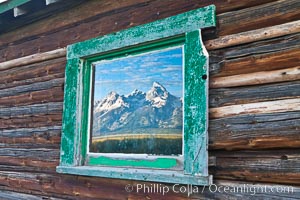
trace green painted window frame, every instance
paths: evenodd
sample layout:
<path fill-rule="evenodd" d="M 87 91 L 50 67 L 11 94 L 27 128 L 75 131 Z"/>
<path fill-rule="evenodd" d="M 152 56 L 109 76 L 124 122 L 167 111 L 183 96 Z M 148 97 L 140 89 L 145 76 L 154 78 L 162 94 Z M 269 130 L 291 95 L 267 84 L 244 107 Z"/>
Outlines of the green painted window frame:
<path fill-rule="evenodd" d="M 201 35 L 201 29 L 216 26 L 215 6 L 212 5 L 184 13 L 107 35 L 70 45 L 67 48 L 67 61 L 65 77 L 65 87 L 60 162 L 56 172 L 71 174 L 112 178 L 163 182 L 200 185 L 207 185 L 211 183 L 211 177 L 208 173 L 208 153 L 207 149 L 208 139 L 207 131 L 208 123 L 208 54 L 202 42 Z M 95 155 L 88 154 L 88 139 L 91 110 L 91 88 L 93 69 L 92 63 L 104 59 L 114 58 L 142 53 L 177 45 L 183 45 L 184 53 L 184 115 L 183 154 L 181 160 L 173 157 L 158 156 L 148 159 L 137 157 L 115 158 L 111 156 Z"/>

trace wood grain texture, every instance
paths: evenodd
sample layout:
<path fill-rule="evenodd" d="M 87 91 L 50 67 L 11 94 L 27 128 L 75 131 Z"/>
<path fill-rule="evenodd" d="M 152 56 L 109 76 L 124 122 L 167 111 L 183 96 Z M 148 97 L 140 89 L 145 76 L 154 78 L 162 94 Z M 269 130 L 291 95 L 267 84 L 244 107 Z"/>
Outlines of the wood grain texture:
<path fill-rule="evenodd" d="M 39 53 L 32 55 L 19 58 L 9 61 L 0 63 L 0 71 L 3 70 L 9 69 L 9 68 L 21 66 L 39 62 L 57 58 L 62 57 L 64 57 L 66 53 L 66 49 L 64 48 L 60 49 L 58 49 L 51 51 L 50 51 L 43 53 Z"/>
<path fill-rule="evenodd" d="M 251 73 L 221 77 L 216 77 L 212 78 L 210 84 L 210 88 L 224 88 L 241 86 L 258 85 L 269 83 L 275 83 L 289 81 L 300 80 L 300 66 L 278 70 L 269 71 L 265 72 L 266 71 Z"/>
<path fill-rule="evenodd" d="M 221 36 L 257 29 L 281 24 L 297 20 L 299 20 L 300 16 L 299 7 L 300 9 L 300 2 L 297 0 L 279 0 L 281 1 L 276 1 L 259 6 L 247 8 L 243 10 L 234 11 L 222 14 L 219 15 L 219 35 Z"/>
<path fill-rule="evenodd" d="M 1 130 L 5 129 L 24 128 L 31 128 L 47 126 L 60 126 L 62 122 L 61 123 L 62 117 L 62 113 L 60 112 L 58 113 L 54 113 L 46 115 L 46 114 L 30 116 L 25 118 L 21 116 L 13 117 L 11 117 L 7 119 L 1 119 L 0 124 L 0 128 Z"/>
<path fill-rule="evenodd" d="M 213 187 L 204 189 L 204 199 L 208 199 L 212 200 L 219 199 L 219 200 L 228 199 L 242 200 L 247 199 L 251 200 L 254 199 L 270 199 L 283 200 L 298 199 L 300 192 L 299 187 L 292 186 L 279 184 L 258 184 L 254 182 L 229 181 L 223 180 L 217 180 L 215 183 L 222 192 L 210 192 L 216 189 Z M 232 192 L 228 193 L 223 191 L 227 188 L 232 191 L 240 191 L 238 192 Z M 197 198 L 197 195 L 191 196 Z"/>
<path fill-rule="evenodd" d="M 68 198 L 75 199 L 85 199 L 90 200 L 107 199 L 108 194 L 110 199 L 122 199 L 126 198 L 131 199 L 181 199 L 188 199 L 192 198 L 201 199 L 223 199 L 229 196 L 235 199 L 246 199 L 242 197 L 252 196 L 249 194 L 244 194 L 241 192 L 227 194 L 223 192 L 219 192 L 213 193 L 209 191 L 208 187 L 204 188 L 203 195 L 201 192 L 192 194 L 192 196 L 188 197 L 187 192 L 183 193 L 176 193 L 172 191 L 172 184 L 167 185 L 163 184 L 160 186 L 165 186 L 170 188 L 170 192 L 164 195 L 155 192 L 149 193 L 138 192 L 134 191 L 130 193 L 126 192 L 124 188 L 127 184 L 131 184 L 135 189 L 138 184 L 145 184 L 145 186 L 151 186 L 149 182 L 125 181 L 124 180 L 91 178 L 85 177 L 74 177 L 66 175 L 59 176 L 55 175 L 42 173 L 10 172 L 0 171 L 0 179 L 2 184 L 1 189 L 6 189 L 10 188 L 10 190 L 39 195 L 42 194 L 60 198 L 68 196 Z M 227 181 L 219 180 L 215 182 L 219 186 L 241 187 L 244 183 L 249 185 L 247 187 L 261 186 L 260 185 L 268 187 L 276 186 L 275 184 L 267 183 L 257 184 L 256 181 L 247 182 Z M 265 196 L 280 199 L 287 199 L 296 198 L 299 194 L 299 186 L 293 186 L 294 192 L 292 193 L 280 193 L 275 192 L 271 194 L 267 194 L 261 191 L 257 191 L 258 197 L 263 197 Z M 236 155 L 235 159 L 226 158 L 222 158 L 219 162 L 223 163 L 223 166 L 228 166 L 229 170 L 220 170 L 226 174 L 230 175 L 230 171 L 234 169 L 234 166 L 240 164 L 243 157 L 243 151 L 240 155 Z M 262 158 L 269 157 L 268 162 L 279 164 L 282 166 L 285 164 L 294 164 L 298 158 L 291 158 L 290 162 L 279 158 L 266 155 L 261 155 L 258 157 Z M 266 173 L 266 169 L 261 172 L 254 172 L 253 168 L 254 163 L 246 168 L 252 171 L 244 174 L 255 174 L 259 173 L 262 174 Z M 271 174 L 271 168 L 269 172 L 272 176 L 270 179 L 275 177 L 284 178 L 275 172 L 275 173 Z M 245 163 L 249 163 L 250 157 L 245 157 Z M 290 185 L 282 183 L 281 187 Z M 202 187 L 199 187 L 199 191 L 202 191 Z M 252 176 L 253 180 L 258 177 Z M 230 165 L 229 161 L 233 161 Z M 292 169 L 292 173 L 296 170 Z M 253 160 L 256 161 L 255 157 Z"/>
<path fill-rule="evenodd" d="M 16 95 L 8 96 L 0 98 L 0 108 L 29 105 L 36 104 L 46 103 L 51 102 L 62 102 L 63 100 L 63 90 L 62 86 L 60 87 L 55 87 L 48 89 L 29 92 L 28 92 Z"/>
<path fill-rule="evenodd" d="M 275 38 L 267 39 L 260 41 L 253 42 L 246 44 L 242 44 L 237 46 L 224 48 L 222 49 L 218 49 L 210 51 L 211 60 L 210 63 L 213 63 L 220 62 L 223 60 L 228 60 L 228 61 L 249 56 L 256 55 L 261 55 L 269 53 L 283 52 L 289 50 L 295 50 L 299 48 L 300 44 L 299 45 L 300 39 L 300 33 L 295 33 L 297 34 L 286 35 L 279 37 Z"/>
<path fill-rule="evenodd" d="M 240 33 L 229 35 L 224 36 L 213 40 L 205 41 L 205 45 L 208 50 L 212 50 L 217 49 L 248 43 L 277 37 L 291 34 L 300 32 L 300 22 L 299 20 L 297 21 L 291 22 L 274 26 L 272 26 L 260 29 L 248 31 Z"/>
<path fill-rule="evenodd" d="M 41 104 L 36 104 L 28 106 L 11 107 L 7 108 L 2 108 L 1 111 L 0 116 L 0 120 L 2 117 L 2 119 L 19 116 L 30 116 L 42 114 L 49 114 L 57 112 L 62 112 L 62 102 L 58 102 L 52 103 L 53 102 L 49 103 Z"/>
<path fill-rule="evenodd" d="M 232 117 L 210 120 L 209 135 L 209 145 L 210 149 L 224 149 L 228 150 L 237 149 L 257 149 L 292 148 L 299 148 L 300 146 L 299 126 L 300 122 L 300 114 L 299 110 L 294 112 L 271 113 L 267 114 L 250 114 Z"/>
<path fill-rule="evenodd" d="M 212 77 L 230 76 L 265 71 L 277 70 L 282 69 L 298 66 L 300 61 L 300 51 L 298 47 L 297 48 L 278 51 L 269 53 L 254 55 L 233 59 L 226 61 L 222 61 L 216 65 L 211 65 L 212 68 L 211 71 L 214 71 Z"/>
<path fill-rule="evenodd" d="M 59 76 L 64 73 L 65 66 L 66 62 L 65 63 L 65 58 L 59 58 L 57 59 L 52 59 L 48 61 L 45 61 L 41 60 L 37 62 L 34 61 L 32 64 L 22 66 L 14 65 L 10 66 L 12 67 L 11 69 L 7 69 L 1 72 L 0 77 L 0 89 L 14 87 L 12 86 L 24 85 L 35 82 L 40 82 L 52 79 Z M 28 61 L 32 61 L 31 58 L 28 58 Z M 11 60 L 14 61 L 19 60 L 17 59 L 15 60 Z M 6 63 L 1 63 L 0 65 L 1 65 Z M 21 58 L 24 59 L 26 58 Z"/>
<path fill-rule="evenodd" d="M 286 82 L 273 84 L 269 84 L 249 86 L 229 88 L 210 89 L 209 93 L 210 97 L 209 99 L 210 103 L 209 104 L 210 108 L 217 107 L 232 105 L 241 104 L 269 101 L 286 99 L 299 98 L 300 96 L 300 81 L 289 81 L 291 82 Z"/>
<path fill-rule="evenodd" d="M 159 19 L 187 11 L 191 9 L 195 9 L 203 6 L 202 3 L 191 1 L 184 1 L 184 5 L 182 1 L 152 1 L 145 4 L 144 3 L 136 4 L 131 7 L 122 9 L 119 11 L 109 12 L 103 15 L 100 14 L 85 20 L 80 23 L 76 23 L 72 26 L 66 26 L 62 31 L 61 29 L 49 32 L 45 34 L 37 36 L 33 36 L 34 39 L 28 40 L 25 39 L 20 42 L 12 43 L 8 46 L 0 47 L 0 62 L 9 60 L 20 57 L 64 47 L 69 44 L 114 32 L 119 31 L 134 26 L 150 22 Z M 261 4 L 257 1 L 241 3 L 243 8 L 246 4 L 255 5 Z M 227 21 L 239 13 L 234 13 L 230 16 L 226 17 Z M 286 10 L 295 9 L 295 7 L 289 6 Z M 220 16 L 218 16 L 219 21 L 223 23 Z M 241 5 L 239 1 L 233 1 L 238 4 Z M 232 23 L 228 23 L 235 27 L 238 27 Z M 226 5 L 235 5 L 231 2 Z M 270 10 L 275 8 L 270 7 Z M 224 5 L 227 3 L 223 1 Z M 245 11 L 238 11 L 242 13 Z M 255 15 L 251 15 L 253 18 Z M 268 21 L 274 21 L 273 19 Z M 35 30 L 33 27 L 31 30 Z M 211 4 L 215 2 L 210 2 Z M 258 28 L 265 27 L 263 26 Z"/>
<path fill-rule="evenodd" d="M 0 130 L 0 148 L 4 147 L 15 148 L 46 148 L 59 149 L 60 139 L 61 130 L 61 126 L 46 126 L 44 127 L 40 126 L 42 127 L 32 128 L 21 128 L 4 130 Z"/>
<path fill-rule="evenodd" d="M 59 152 L 58 150 L 48 149 L 42 148 L 44 149 L 36 149 L 30 148 L 32 149 L 14 148 L 0 148 L 0 165 L 5 166 L 5 165 L 10 166 L 20 166 L 24 168 L 23 170 L 26 170 L 26 167 L 31 167 L 31 170 L 35 170 L 37 171 L 41 170 L 45 170 L 54 172 L 56 167 L 58 164 L 59 156 Z"/>
<path fill-rule="evenodd" d="M 227 152 L 217 152 L 211 153 L 216 156 L 217 167 L 213 171 L 216 177 L 221 179 L 238 180 L 242 180 L 255 181 L 262 182 L 262 181 L 275 183 L 286 184 L 292 184 L 299 185 L 300 181 L 300 160 L 299 149 L 293 150 L 262 151 Z"/>
<path fill-rule="evenodd" d="M 215 4 L 217 8 L 217 12 L 220 13 L 231 11 L 258 5 L 274 1 L 272 0 L 265 0 L 257 1 L 247 0 L 243 1 L 235 0 L 225 0 L 227 1 L 217 0 L 213 1 L 207 0 L 199 1 L 195 0 L 182 2 L 178 0 L 170 2 L 166 1 L 155 1 L 145 0 L 137 2 L 136 0 L 120 0 L 116 2 L 114 1 L 103 1 L 101 2 L 95 0 L 89 1 L 77 7 L 55 15 L 45 20 L 33 23 L 9 33 L 3 34 L 0 35 L 0 46 L 4 46 L 10 43 L 19 43 L 29 38 L 35 38 L 46 35 L 51 31 L 53 32 L 67 29 L 81 23 L 86 23 L 102 17 L 115 15 L 116 13 L 129 12 L 131 16 L 131 23 L 126 25 L 126 28 L 140 24 L 143 22 L 136 17 L 141 15 L 131 11 L 138 8 L 148 15 L 152 13 L 151 17 L 148 16 L 148 21 L 149 23 L 152 17 L 152 21 L 156 19 L 166 17 L 193 9 Z M 47 26 L 51 23 L 51 27 Z M 79 34 L 78 37 L 82 37 Z"/>
<path fill-rule="evenodd" d="M 228 117 L 232 116 L 249 114 L 268 113 L 286 112 L 293 111 L 299 111 L 300 109 L 300 98 L 294 98 L 296 99 L 291 99 L 272 101 L 262 102 L 243 104 L 238 105 L 224 106 L 216 108 L 213 108 L 209 109 L 210 117 L 211 119 Z"/>
<path fill-rule="evenodd" d="M 0 98 L 5 97 L 18 95 L 30 92 L 38 91 L 42 90 L 46 90 L 55 87 L 62 87 L 64 82 L 64 78 L 57 78 L 59 79 L 54 79 L 47 81 L 43 82 L 39 82 L 26 85 L 23 85 L 11 88 L 3 89 L 2 89 L 0 94 Z"/>
<path fill-rule="evenodd" d="M 232 77 L 243 74 L 267 73 L 299 66 L 300 60 L 300 35 L 294 25 L 291 29 L 277 29 L 285 24 L 299 19 L 299 4 L 296 0 L 230 1 L 179 1 L 170 1 L 148 0 L 138 2 L 134 0 L 102 1 L 90 0 L 78 7 L 18 29 L 12 32 L 0 35 L 0 62 L 11 59 L 11 66 L 0 71 L 0 141 L 0 199 L 76 199 L 94 200 L 107 199 L 188 199 L 187 194 L 170 193 L 164 196 L 160 194 L 127 193 L 124 188 L 126 184 L 151 184 L 151 182 L 142 182 L 69 175 L 55 174 L 54 169 L 60 147 L 61 121 L 61 112 L 52 107 L 50 109 L 43 106 L 63 102 L 64 67 L 65 56 L 43 61 L 27 59 L 27 64 L 14 61 L 12 59 L 53 50 L 64 47 L 68 44 L 117 31 L 203 6 L 212 3 L 217 5 L 219 27 L 215 30 L 207 30 L 204 35 L 207 38 L 221 36 L 208 42 L 218 43 L 210 53 L 210 77 Z M 254 195 L 247 193 L 211 193 L 205 188 L 203 194 L 193 194 L 189 198 L 204 199 L 299 199 L 300 191 L 299 183 L 300 119 L 300 111 L 291 111 L 290 107 L 299 107 L 299 80 L 253 85 L 247 85 L 228 88 L 210 88 L 210 107 L 214 109 L 225 109 L 225 113 L 219 110 L 219 118 L 209 119 L 209 156 L 214 158 L 215 166 L 209 167 L 210 173 L 214 175 L 214 183 L 221 186 L 231 186 L 242 187 L 244 183 L 253 186 L 266 185 L 271 188 L 276 183 L 296 188 L 293 193 L 272 193 L 258 192 Z M 276 101 L 279 110 L 269 110 L 269 102 Z M 250 104 L 255 106 L 239 112 L 233 109 Z M 260 108 L 265 102 L 268 104 L 266 108 Z M 273 32 L 269 32 L 264 36 L 266 29 Z M 39 108 L 30 110 L 30 106 Z M 49 115 L 44 114 L 48 109 Z M 13 117 L 10 113 L 11 108 Z"/>
<path fill-rule="evenodd" d="M 35 195 L 27 194 L 16 192 L 8 191 L 4 190 L 0 190 L 0 197 L 1 199 L 10 200 L 14 200 L 18 199 L 19 200 L 39 200 L 43 199 L 54 200 L 62 200 L 64 199 L 58 198 L 56 198 L 43 195 Z"/>

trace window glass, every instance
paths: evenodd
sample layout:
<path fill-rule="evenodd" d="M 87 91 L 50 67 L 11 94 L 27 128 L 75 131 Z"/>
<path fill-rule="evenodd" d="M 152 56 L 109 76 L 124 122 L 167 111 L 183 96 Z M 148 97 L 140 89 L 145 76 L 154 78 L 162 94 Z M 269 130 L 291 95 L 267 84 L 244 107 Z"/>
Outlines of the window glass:
<path fill-rule="evenodd" d="M 183 49 L 181 45 L 176 47 L 153 51 L 142 54 L 109 60 L 104 60 L 93 63 L 94 69 L 93 102 L 93 106 L 90 148 L 90 152 L 99 153 L 126 153 L 160 155 L 182 155 L 183 117 Z"/>

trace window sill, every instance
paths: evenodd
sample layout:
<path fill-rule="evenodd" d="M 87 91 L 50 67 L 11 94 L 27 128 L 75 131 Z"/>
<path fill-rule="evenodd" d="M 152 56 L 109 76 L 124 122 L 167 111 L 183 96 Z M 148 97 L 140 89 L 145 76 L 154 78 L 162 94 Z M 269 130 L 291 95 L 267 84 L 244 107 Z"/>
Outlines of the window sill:
<path fill-rule="evenodd" d="M 122 179 L 136 180 L 147 181 L 171 183 L 189 184 L 194 185 L 207 185 L 212 184 L 212 176 L 205 176 L 187 175 L 182 173 L 182 171 L 174 171 L 155 169 L 128 168 L 120 167 L 115 167 L 93 166 L 75 166 L 77 167 L 71 166 L 57 166 L 57 172 L 62 173 L 80 175 L 99 177 L 111 178 Z"/>

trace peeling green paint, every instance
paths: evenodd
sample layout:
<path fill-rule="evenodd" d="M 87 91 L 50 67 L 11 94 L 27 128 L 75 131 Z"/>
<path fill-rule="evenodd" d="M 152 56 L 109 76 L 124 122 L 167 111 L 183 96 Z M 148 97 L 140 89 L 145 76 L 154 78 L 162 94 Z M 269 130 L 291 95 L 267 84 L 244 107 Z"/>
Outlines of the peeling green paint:
<path fill-rule="evenodd" d="M 207 145 L 207 131 L 208 65 L 208 55 L 201 40 L 201 28 L 216 26 L 215 6 L 209 6 L 143 25 L 68 46 L 67 51 L 67 59 L 62 132 L 60 166 L 56 167 L 58 172 L 94 176 L 140 180 L 145 180 L 176 183 L 185 183 L 201 185 L 209 183 Z M 87 147 L 89 130 L 89 110 L 91 106 L 91 88 L 90 88 L 92 69 L 91 63 L 103 59 L 111 59 L 128 55 L 132 55 L 179 44 L 184 46 L 184 141 L 183 170 L 178 170 L 179 163 L 177 158 L 163 158 L 158 156 L 152 159 L 122 158 L 117 159 L 107 156 L 89 156 Z"/>
<path fill-rule="evenodd" d="M 61 146 L 61 150 L 60 165 L 71 166 L 75 166 L 75 153 L 74 155 L 76 149 L 75 144 L 75 137 L 77 134 L 76 124 L 77 108 L 77 100 L 79 71 L 79 59 L 69 59 L 67 62 L 65 74 L 65 79 L 64 100 L 63 117 Z"/>
<path fill-rule="evenodd" d="M 200 173 L 203 175 L 207 175 L 207 165 L 203 164 L 208 162 L 207 160 L 207 124 L 208 118 L 207 114 L 208 96 L 208 80 L 204 77 L 208 77 L 208 54 L 205 49 L 201 39 L 201 33 L 200 29 L 186 34 L 185 53 L 185 68 L 184 75 L 185 73 L 184 81 L 185 85 L 184 98 L 184 142 L 185 140 L 184 153 L 185 157 L 184 162 L 184 170 L 189 174 L 196 174 Z"/>
<path fill-rule="evenodd" d="M 98 166 L 86 166 L 72 167 L 60 166 L 56 168 L 58 172 L 61 173 L 71 174 L 78 175 L 103 177 L 119 179 L 127 179 L 134 180 L 149 181 L 169 183 L 173 184 L 176 183 L 186 184 L 199 185 L 204 185 L 211 184 L 211 178 L 208 176 L 193 176 L 184 174 L 179 171 L 174 172 L 174 171 L 163 169 L 139 169 L 118 167 L 118 168 Z"/>
<path fill-rule="evenodd" d="M 109 157 L 100 156 L 102 157 L 90 157 L 89 160 L 88 164 L 91 165 L 97 165 L 116 166 L 127 166 L 138 167 L 157 168 L 162 168 L 166 169 L 175 167 L 177 164 L 176 159 L 172 158 L 159 158 L 152 160 L 139 160 L 135 159 L 135 160 L 128 159 L 124 160 L 108 158 Z"/>

